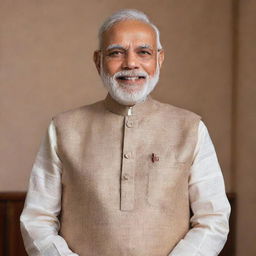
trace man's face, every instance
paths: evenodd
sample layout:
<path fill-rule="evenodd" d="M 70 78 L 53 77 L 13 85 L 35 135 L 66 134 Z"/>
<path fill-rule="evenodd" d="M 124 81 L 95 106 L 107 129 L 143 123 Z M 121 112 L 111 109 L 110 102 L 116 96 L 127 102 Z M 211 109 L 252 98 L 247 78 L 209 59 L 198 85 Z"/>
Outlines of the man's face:
<path fill-rule="evenodd" d="M 134 20 L 125 20 L 114 25 L 103 34 L 103 40 L 101 50 L 101 52 L 95 52 L 95 62 L 104 84 L 113 98 L 114 98 L 122 104 L 131 105 L 143 100 L 154 88 L 158 80 L 160 67 L 163 60 L 163 51 L 157 52 L 156 36 L 155 32 L 151 26 L 140 21 Z"/>

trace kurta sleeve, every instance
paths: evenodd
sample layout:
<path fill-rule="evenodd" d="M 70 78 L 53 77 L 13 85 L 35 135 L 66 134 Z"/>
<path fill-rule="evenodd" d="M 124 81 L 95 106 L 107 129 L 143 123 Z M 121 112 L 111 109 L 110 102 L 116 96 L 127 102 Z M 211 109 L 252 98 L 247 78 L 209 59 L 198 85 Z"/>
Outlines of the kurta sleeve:
<path fill-rule="evenodd" d="M 189 189 L 190 204 L 193 214 L 190 220 L 191 228 L 185 236 L 176 246 L 168 256 L 217 256 L 222 249 L 226 241 L 229 230 L 229 224 L 228 222 L 231 209 L 226 196 L 223 177 L 217 158 L 214 147 L 206 127 L 202 121 L 200 121 L 198 131 L 198 139 L 194 155 L 194 160 L 190 170 Z"/>
<path fill-rule="evenodd" d="M 41 143 L 40 148 L 33 166 L 29 182 L 29 185 L 25 202 L 24 208 L 20 217 L 20 221 L 21 231 L 25 247 L 28 255 L 33 256 L 79 256 L 70 250 L 66 242 L 58 233 L 60 226 L 58 216 L 61 210 L 61 181 L 62 163 L 57 152 L 57 141 L 56 130 L 53 119 L 52 120 L 47 131 L 46 135 Z"/>

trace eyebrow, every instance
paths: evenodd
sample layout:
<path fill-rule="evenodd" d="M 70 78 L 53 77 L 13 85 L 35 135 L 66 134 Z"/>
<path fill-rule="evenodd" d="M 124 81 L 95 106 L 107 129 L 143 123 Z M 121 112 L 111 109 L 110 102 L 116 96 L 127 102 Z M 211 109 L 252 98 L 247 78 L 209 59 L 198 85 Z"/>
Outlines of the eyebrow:
<path fill-rule="evenodd" d="M 151 49 L 152 51 L 152 47 L 148 44 L 145 44 L 141 45 L 137 48 L 147 49 Z"/>
<path fill-rule="evenodd" d="M 120 49 L 124 50 L 126 49 L 122 46 L 118 44 L 111 44 L 113 45 L 109 45 L 106 49 L 106 51 L 108 51 L 114 49 Z"/>
<path fill-rule="evenodd" d="M 111 51 L 109 50 L 116 49 L 127 50 L 126 48 L 121 45 L 117 44 L 111 44 L 113 45 L 109 45 L 106 49 L 106 51 Z M 136 48 L 147 49 L 151 49 L 152 51 L 152 47 L 148 44 L 144 44 L 140 45 Z"/>

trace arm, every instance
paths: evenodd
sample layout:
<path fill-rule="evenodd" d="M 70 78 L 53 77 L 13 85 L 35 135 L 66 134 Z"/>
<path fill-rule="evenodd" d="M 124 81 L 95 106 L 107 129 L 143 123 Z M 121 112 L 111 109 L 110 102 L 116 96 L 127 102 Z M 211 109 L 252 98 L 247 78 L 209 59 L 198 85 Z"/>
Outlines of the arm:
<path fill-rule="evenodd" d="M 29 186 L 23 211 L 20 218 L 21 231 L 27 253 L 31 256 L 78 256 L 69 249 L 67 244 L 63 238 L 58 235 L 60 224 L 58 218 L 61 208 L 61 180 L 62 164 L 57 154 L 56 132 L 53 120 L 49 126 L 46 136 L 42 142 L 33 167 L 29 182 Z"/>
<path fill-rule="evenodd" d="M 194 155 L 194 160 L 191 168 L 189 184 L 189 188 L 190 204 L 193 212 L 193 216 L 190 220 L 192 227 L 183 239 L 178 243 L 169 256 L 217 256 L 222 249 L 226 241 L 229 230 L 229 226 L 228 221 L 230 213 L 230 205 L 227 199 L 225 191 L 224 181 L 214 148 L 206 127 L 202 121 L 200 121 L 198 133 L 198 140 Z"/>

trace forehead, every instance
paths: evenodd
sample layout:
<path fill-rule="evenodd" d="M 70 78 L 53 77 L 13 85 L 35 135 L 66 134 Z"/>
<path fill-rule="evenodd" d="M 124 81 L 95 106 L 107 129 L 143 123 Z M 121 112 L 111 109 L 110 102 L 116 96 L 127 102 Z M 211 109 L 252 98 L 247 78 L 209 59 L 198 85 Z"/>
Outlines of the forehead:
<path fill-rule="evenodd" d="M 124 20 L 126 21 L 122 21 L 115 24 L 108 30 L 103 34 L 103 48 L 107 48 L 110 45 L 114 45 L 116 44 L 121 45 L 125 47 L 131 45 L 137 46 L 142 45 L 149 45 L 154 48 L 156 47 L 156 34 L 154 30 L 150 25 L 137 20 Z"/>

